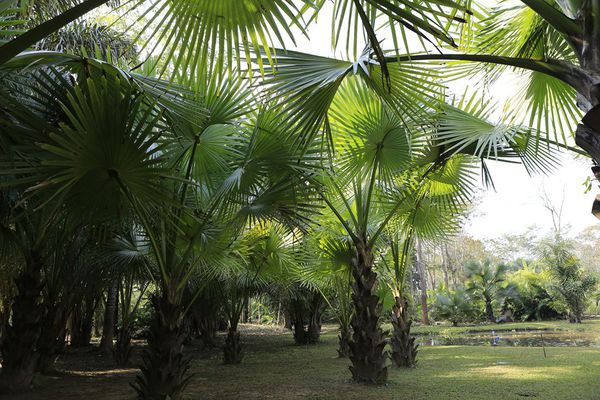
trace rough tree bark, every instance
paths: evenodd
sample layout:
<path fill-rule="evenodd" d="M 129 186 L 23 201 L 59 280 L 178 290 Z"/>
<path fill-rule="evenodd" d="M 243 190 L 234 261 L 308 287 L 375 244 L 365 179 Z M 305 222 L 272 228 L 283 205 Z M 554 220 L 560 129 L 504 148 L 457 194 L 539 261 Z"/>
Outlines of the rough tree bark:
<path fill-rule="evenodd" d="M 73 311 L 71 322 L 71 347 L 86 347 L 91 346 L 91 342 L 94 314 L 98 299 L 91 298 L 87 298 L 81 301 L 83 304 L 76 305 Z"/>
<path fill-rule="evenodd" d="M 350 369 L 354 381 L 373 384 L 382 384 L 386 382 L 388 373 L 386 365 L 386 354 L 384 350 L 386 343 L 384 334 L 380 327 L 380 318 L 382 305 L 377 294 L 377 275 L 373 270 L 374 261 L 372 251 L 366 244 L 356 243 L 356 255 L 352 262 L 352 273 L 354 280 L 352 298 L 355 310 L 351 324 L 353 331 L 352 338 L 349 344 L 351 353 L 350 358 L 352 365 Z"/>
<path fill-rule="evenodd" d="M 119 330 L 117 334 L 117 338 L 116 343 L 113 350 L 113 354 L 116 364 L 120 366 L 127 366 L 129 363 L 132 348 L 131 347 L 131 332 L 128 327 L 124 327 Z"/>
<path fill-rule="evenodd" d="M 0 378 L 0 393 L 26 390 L 31 386 L 39 355 L 36 350 L 37 343 L 40 336 L 44 307 L 40 304 L 42 287 L 42 260 L 40 254 L 33 252 L 26 259 L 25 268 L 16 279 L 17 294 L 12 304 L 12 322 L 6 326 L 5 337 L 1 347 L 3 360 Z"/>
<path fill-rule="evenodd" d="M 307 340 L 308 344 L 315 344 L 319 342 L 320 338 L 321 331 L 323 299 L 319 293 L 315 292 L 312 295 L 312 299 L 310 305 L 310 317 L 307 330 Z"/>
<path fill-rule="evenodd" d="M 39 356 L 37 366 L 37 371 L 44 373 L 55 371 L 55 361 L 59 354 L 64 349 L 67 327 L 67 323 L 69 315 L 66 304 L 61 301 L 57 302 L 52 302 L 51 306 L 46 307 L 46 311 L 43 319 L 41 333 L 37 345 L 37 349 Z"/>
<path fill-rule="evenodd" d="M 291 317 L 291 327 L 293 330 L 293 335 L 295 343 L 299 345 L 304 345 L 308 343 L 308 334 L 305 329 L 304 316 L 303 308 L 299 301 L 295 301 L 296 304 L 293 305 L 293 311 L 294 312 L 290 313 Z"/>
<path fill-rule="evenodd" d="M 228 328 L 228 332 L 223 350 L 224 350 L 224 364 L 240 364 L 244 356 L 241 341 L 241 337 L 240 333 L 237 329 L 237 323 Z"/>
<path fill-rule="evenodd" d="M 392 351 L 390 357 L 394 365 L 398 367 L 412 367 L 416 366 L 416 360 L 418 344 L 415 346 L 415 338 L 410 336 L 410 331 L 412 323 L 407 308 L 406 300 L 400 296 L 396 296 L 394 305 L 392 309 L 391 320 L 393 328 L 392 337 L 390 341 Z"/>
<path fill-rule="evenodd" d="M 345 327 L 340 327 L 340 331 L 338 335 L 338 348 L 337 350 L 339 358 L 347 358 L 350 354 L 350 350 L 349 343 L 351 339 L 351 331 L 348 329 L 343 328 Z"/>
<path fill-rule="evenodd" d="M 183 325 L 184 309 L 181 304 L 174 304 L 166 295 L 158 297 L 152 297 L 152 304 L 155 311 L 155 315 L 148 340 L 148 348 L 143 357 L 143 363 L 141 367 L 141 372 L 136 378 L 134 386 L 140 399 L 149 400 L 181 400 L 183 390 L 191 377 L 188 373 L 190 361 L 183 353 L 183 345 L 185 338 L 185 330 Z"/>

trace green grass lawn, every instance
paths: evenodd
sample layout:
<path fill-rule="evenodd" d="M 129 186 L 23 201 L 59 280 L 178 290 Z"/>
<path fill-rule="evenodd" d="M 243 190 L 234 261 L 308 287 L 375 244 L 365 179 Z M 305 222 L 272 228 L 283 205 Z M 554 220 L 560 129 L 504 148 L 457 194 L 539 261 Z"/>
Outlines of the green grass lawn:
<path fill-rule="evenodd" d="M 383 387 L 369 387 L 349 382 L 348 360 L 336 358 L 336 338 L 334 332 L 323 336 L 323 343 L 315 346 L 292 346 L 289 335 L 255 337 L 250 338 L 248 354 L 240 366 L 227 366 L 220 364 L 219 358 L 195 361 L 194 367 L 197 377 L 190 385 L 190 397 L 260 399 L 264 398 L 307 399 L 471 399 L 502 400 L 532 398 L 545 399 L 600 399 L 600 348 L 546 348 L 547 359 L 540 347 L 502 347 L 480 346 L 424 347 L 420 350 L 418 368 L 408 370 L 389 367 L 389 384 Z M 558 323 L 535 324 L 538 328 L 575 329 L 591 329 L 600 327 L 599 321 L 575 328 Z M 523 327 L 517 324 L 513 328 Z"/>
<path fill-rule="evenodd" d="M 600 347 L 546 347 L 547 359 L 541 347 L 445 346 L 420 348 L 417 369 L 389 369 L 389 384 L 378 388 L 350 383 L 349 360 L 336 358 L 337 341 L 335 327 L 328 326 L 320 344 L 311 346 L 294 346 L 291 334 L 279 328 L 242 326 L 246 357 L 241 365 L 231 366 L 222 364 L 220 350 L 208 352 L 189 347 L 193 360 L 192 367 L 193 377 L 186 391 L 187 399 L 379 399 L 436 400 L 453 399 L 510 400 L 514 399 L 573 400 L 591 400 L 600 398 Z M 115 369 L 111 360 L 93 350 L 67 352 L 59 361 L 60 375 L 38 377 L 36 389 L 30 393 L 9 398 L 18 400 L 59 399 L 134 399 L 134 394 L 129 385 L 137 372 L 135 368 Z M 600 335 L 600 321 L 585 321 L 582 325 L 554 322 L 461 327 L 416 327 L 415 331 L 461 335 L 477 330 L 519 330 L 524 328 L 563 332 L 568 335 Z"/>

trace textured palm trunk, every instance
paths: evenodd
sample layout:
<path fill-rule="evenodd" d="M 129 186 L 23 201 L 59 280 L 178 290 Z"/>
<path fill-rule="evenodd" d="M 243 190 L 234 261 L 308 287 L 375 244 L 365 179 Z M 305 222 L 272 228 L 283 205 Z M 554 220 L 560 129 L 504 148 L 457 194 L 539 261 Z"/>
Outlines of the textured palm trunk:
<path fill-rule="evenodd" d="M 26 261 L 25 270 L 20 273 L 16 280 L 17 294 L 12 304 L 12 314 L 11 323 L 7 325 L 1 350 L 3 359 L 0 377 L 0 393 L 26 390 L 31 386 L 39 355 L 36 350 L 37 343 L 40 336 L 44 308 L 40 303 L 43 284 L 41 275 L 42 267 L 42 261 L 40 255 L 32 252 Z"/>
<path fill-rule="evenodd" d="M 113 353 L 116 364 L 120 366 L 128 366 L 131 354 L 131 330 L 127 327 L 123 327 L 118 331 L 116 343 L 113 350 Z"/>
<path fill-rule="evenodd" d="M 93 300 L 87 299 L 84 303 L 76 306 L 72 315 L 72 325 L 71 347 L 87 347 L 91 346 L 91 343 L 95 305 Z"/>
<path fill-rule="evenodd" d="M 105 309 L 102 333 L 102 337 L 100 345 L 100 349 L 107 354 L 111 354 L 113 350 L 113 345 L 115 322 L 117 314 L 118 300 L 118 281 L 116 280 L 108 287 L 106 305 Z"/>
<path fill-rule="evenodd" d="M 351 323 L 353 331 L 352 338 L 349 344 L 350 350 L 350 359 L 352 363 L 350 369 L 354 381 L 363 383 L 382 384 L 387 381 L 386 355 L 384 349 L 386 342 L 383 332 L 380 327 L 380 318 L 382 305 L 377 294 L 377 276 L 373 269 L 374 260 L 371 249 L 365 245 L 359 243 L 356 247 L 356 256 L 352 264 L 352 274 L 354 279 L 352 299 L 355 311 Z"/>
<path fill-rule="evenodd" d="M 315 293 L 312 300 L 310 314 L 310 319 L 307 332 L 307 342 L 310 344 L 314 344 L 318 343 L 320 339 L 322 318 L 321 312 L 322 306 L 322 299 L 320 295 Z"/>
<path fill-rule="evenodd" d="M 391 346 L 391 353 L 390 357 L 394 365 L 398 367 L 406 367 L 413 368 L 416 364 L 416 358 L 418 345 L 415 345 L 415 338 L 410 336 L 410 332 L 412 321 L 408 313 L 406 301 L 402 297 L 396 296 L 394 305 L 392 308 L 391 320 L 393 329 L 392 337 L 390 342 Z"/>
<path fill-rule="evenodd" d="M 59 354 L 64 348 L 68 315 L 67 306 L 62 303 L 57 304 L 53 302 L 52 307 L 48 307 L 43 320 L 41 333 L 38 341 L 37 348 L 39 355 L 37 366 L 38 371 L 44 373 L 55 371 L 55 362 Z"/>
<path fill-rule="evenodd" d="M 339 358 L 347 358 L 350 354 L 350 350 L 349 343 L 351 339 L 351 334 L 350 329 L 340 326 L 340 331 L 338 335 L 338 348 L 337 350 Z"/>
<path fill-rule="evenodd" d="M 291 324 L 293 329 L 293 334 L 295 343 L 299 345 L 304 345 L 308 343 L 308 333 L 305 329 L 304 319 L 304 315 L 301 304 L 296 304 L 293 312 L 291 320 Z"/>
<path fill-rule="evenodd" d="M 240 364 L 244 356 L 241 341 L 241 337 L 240 333 L 237 329 L 237 325 L 229 327 L 224 347 L 224 360 L 223 358 L 225 364 Z"/>
<path fill-rule="evenodd" d="M 134 387 L 138 394 L 138 398 L 146 400 L 176 400 L 181 399 L 183 390 L 191 377 L 188 373 L 190 362 L 189 358 L 185 357 L 183 351 L 183 345 L 185 338 L 185 330 L 183 325 L 184 309 L 181 304 L 175 304 L 166 296 L 152 298 L 155 315 L 148 340 L 148 348 L 143 357 L 143 363 L 141 367 L 141 374 L 137 375 Z"/>
<path fill-rule="evenodd" d="M 216 334 L 218 326 L 218 322 L 216 316 L 213 318 L 201 318 L 199 325 L 199 333 L 204 347 L 211 348 L 216 346 Z"/>

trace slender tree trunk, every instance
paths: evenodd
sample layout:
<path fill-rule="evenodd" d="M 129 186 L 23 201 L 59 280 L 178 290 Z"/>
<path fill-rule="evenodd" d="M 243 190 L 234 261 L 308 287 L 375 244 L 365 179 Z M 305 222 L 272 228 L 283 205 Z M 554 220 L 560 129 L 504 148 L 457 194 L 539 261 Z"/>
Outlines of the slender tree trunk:
<path fill-rule="evenodd" d="M 382 384 L 387 381 L 386 355 L 384 349 L 386 342 L 384 334 L 380 327 L 380 318 L 382 305 L 377 294 L 377 276 L 373 269 L 374 260 L 371 249 L 364 244 L 356 244 L 356 256 L 352 264 L 352 273 L 354 280 L 352 298 L 355 310 L 351 324 L 353 331 L 352 339 L 349 344 L 351 352 L 350 359 L 352 363 L 350 367 L 354 381 L 363 383 Z"/>
<path fill-rule="evenodd" d="M 321 316 L 322 300 L 321 295 L 317 293 L 313 293 L 313 299 L 311 305 L 310 315 L 310 319 L 307 332 L 308 340 L 307 340 L 309 344 L 315 344 L 319 342 L 321 331 L 321 324 L 322 314 Z"/>
<path fill-rule="evenodd" d="M 285 329 L 287 329 L 291 330 L 292 328 L 292 319 L 291 314 L 286 306 L 285 308 L 284 306 L 283 315 L 283 325 Z"/>
<path fill-rule="evenodd" d="M 492 304 L 492 300 L 487 295 L 485 298 L 485 302 L 486 314 L 488 321 L 493 322 L 495 322 L 495 318 L 493 309 Z"/>
<path fill-rule="evenodd" d="M 447 243 L 444 243 L 443 248 L 443 261 L 442 265 L 443 271 L 443 277 L 446 290 L 450 290 L 449 273 L 449 256 L 447 247 Z"/>
<path fill-rule="evenodd" d="M 416 364 L 416 358 L 418 345 L 415 345 L 415 338 L 410 336 L 410 332 L 412 321 L 408 313 L 406 301 L 401 296 L 396 296 L 394 305 L 392 309 L 391 320 L 393 328 L 393 334 L 390 342 L 392 350 L 390 357 L 394 365 L 398 367 L 414 367 Z"/>
<path fill-rule="evenodd" d="M 183 390 L 191 377 L 188 373 L 190 361 L 183 353 L 183 345 L 185 338 L 185 332 L 183 324 L 184 310 L 182 304 L 174 304 L 167 295 L 152 298 L 152 303 L 155 310 L 155 316 L 148 341 L 148 349 L 144 355 L 140 373 L 136 378 L 134 386 L 140 399 L 149 400 L 181 400 Z"/>
<path fill-rule="evenodd" d="M 241 318 L 241 322 L 244 323 L 249 323 L 250 321 L 249 298 L 246 297 L 244 301 L 243 309 Z"/>
<path fill-rule="evenodd" d="M 282 307 L 281 302 L 278 302 L 278 307 L 276 321 L 276 325 L 280 325 L 281 319 L 281 313 Z"/>
<path fill-rule="evenodd" d="M 12 304 L 11 322 L 6 328 L 6 335 L 2 344 L 2 370 L 0 376 L 0 393 L 26 390 L 31 386 L 39 355 L 35 349 L 41 332 L 41 324 L 45 307 L 40 304 L 42 287 L 42 260 L 39 254 L 32 252 L 26 261 L 25 270 L 20 273 L 16 280 L 17 294 Z"/>
<path fill-rule="evenodd" d="M 416 240 L 416 260 L 415 265 L 418 273 L 419 279 L 420 298 L 421 306 L 421 323 L 425 325 L 429 325 L 428 312 L 427 285 L 426 275 L 424 266 L 423 261 L 422 249 L 420 240 Z"/>
<path fill-rule="evenodd" d="M 114 332 L 117 313 L 118 305 L 118 280 L 115 279 L 108 288 L 106 304 L 105 308 L 101 342 L 100 345 L 100 349 L 107 354 L 111 354 L 113 350 L 113 346 Z"/>

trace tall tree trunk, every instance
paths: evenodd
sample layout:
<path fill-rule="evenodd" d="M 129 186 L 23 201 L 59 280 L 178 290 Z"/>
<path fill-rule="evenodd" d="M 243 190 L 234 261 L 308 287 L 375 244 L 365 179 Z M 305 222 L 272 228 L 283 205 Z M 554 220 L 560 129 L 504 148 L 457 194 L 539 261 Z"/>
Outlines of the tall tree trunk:
<path fill-rule="evenodd" d="M 86 347 L 91 346 L 91 342 L 94 316 L 95 311 L 98 299 L 92 298 L 85 298 L 82 304 L 76 305 L 74 310 L 72 319 L 71 346 L 76 347 Z"/>
<path fill-rule="evenodd" d="M 40 304 L 42 287 L 42 259 L 38 253 L 32 252 L 26 260 L 25 268 L 16 279 L 17 294 L 12 304 L 11 322 L 6 328 L 6 335 L 2 344 L 2 370 L 0 376 L 0 393 L 26 390 L 31 386 L 39 355 L 36 350 L 37 342 L 40 336 L 44 307 Z"/>
<path fill-rule="evenodd" d="M 488 321 L 493 322 L 495 322 L 495 318 L 493 309 L 492 304 L 492 300 L 487 295 L 485 298 L 485 304 L 486 314 Z"/>
<path fill-rule="evenodd" d="M 406 301 L 400 296 L 396 296 L 394 305 L 392 309 L 391 320 L 393 328 L 392 338 L 390 342 L 392 351 L 390 357 L 394 365 L 398 367 L 414 367 L 416 364 L 416 358 L 418 345 L 415 345 L 415 338 L 410 336 L 410 331 L 412 323 L 407 308 Z"/>
<path fill-rule="evenodd" d="M 304 316 L 303 308 L 300 300 L 294 300 L 293 309 L 291 321 L 291 324 L 293 328 L 293 334 L 295 343 L 299 345 L 304 345 L 308 343 L 308 334 L 305 329 Z"/>
<path fill-rule="evenodd" d="M 310 313 L 310 317 L 307 334 L 309 344 L 315 344 L 319 342 L 321 331 L 321 322 L 322 317 L 321 313 L 322 303 L 322 296 L 318 293 L 314 293 L 311 305 Z"/>
<path fill-rule="evenodd" d="M 143 357 L 143 365 L 134 385 L 140 399 L 149 400 L 181 400 L 183 390 L 191 377 L 188 373 L 190 361 L 183 353 L 183 345 L 185 338 L 185 332 L 183 324 L 184 310 L 182 304 L 175 304 L 164 295 L 159 297 L 153 297 L 152 302 L 155 314 L 148 343 L 148 348 Z"/>
<path fill-rule="evenodd" d="M 350 369 L 354 381 L 375 384 L 384 384 L 387 380 L 386 356 L 384 349 L 386 342 L 383 332 L 380 327 L 380 318 L 382 305 L 377 294 L 377 276 L 373 269 L 374 260 L 371 249 L 365 243 L 356 243 L 356 255 L 352 263 L 352 273 L 354 280 L 352 298 L 355 310 L 351 324 L 353 331 L 352 339 L 349 344 L 351 352 L 350 359 L 352 363 Z"/>
<path fill-rule="evenodd" d="M 241 322 L 244 323 L 249 323 L 250 321 L 250 312 L 249 301 L 250 301 L 248 297 L 246 297 L 244 301 L 243 309 L 241 317 Z"/>
<path fill-rule="evenodd" d="M 421 244 L 420 240 L 416 240 L 416 260 L 415 265 L 418 273 L 419 279 L 420 300 L 421 304 L 421 323 L 425 325 L 429 325 L 428 312 L 427 285 L 425 269 L 423 262 L 423 257 Z"/>
<path fill-rule="evenodd" d="M 114 332 L 118 306 L 118 280 L 115 279 L 108 288 L 106 304 L 105 308 L 101 342 L 100 345 L 100 349 L 107 354 L 111 354 L 113 350 L 113 346 Z"/>
<path fill-rule="evenodd" d="M 58 302 L 53 302 L 46 308 L 46 312 L 43 320 L 41 333 L 37 344 L 37 348 L 39 355 L 37 366 L 38 372 L 47 373 L 55 370 L 55 362 L 58 355 L 64 348 L 64 344 L 68 317 L 68 306 L 62 301 Z"/>
<path fill-rule="evenodd" d="M 443 246 L 442 263 L 443 275 L 444 283 L 446 290 L 450 290 L 449 273 L 449 256 L 447 247 L 447 243 L 444 243 Z"/>

